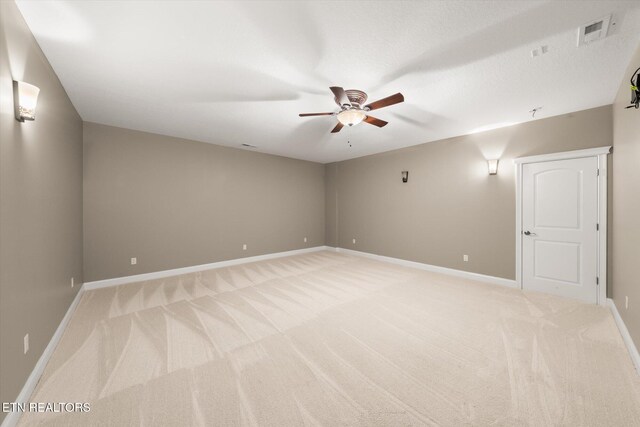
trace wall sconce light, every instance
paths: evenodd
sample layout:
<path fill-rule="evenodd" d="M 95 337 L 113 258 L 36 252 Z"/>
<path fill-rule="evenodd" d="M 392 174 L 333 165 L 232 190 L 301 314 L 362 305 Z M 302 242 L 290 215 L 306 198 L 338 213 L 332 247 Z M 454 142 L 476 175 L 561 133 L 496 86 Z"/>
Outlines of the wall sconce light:
<path fill-rule="evenodd" d="M 408 181 L 408 173 L 410 172 L 406 171 L 402 171 L 402 182 L 405 183 Z"/>
<path fill-rule="evenodd" d="M 26 120 L 35 120 L 35 112 L 40 89 L 36 86 L 23 82 L 14 80 L 13 83 L 14 93 L 15 115 L 17 120 L 23 122 Z"/>
<path fill-rule="evenodd" d="M 487 161 L 488 165 L 489 176 L 490 175 L 496 175 L 498 170 L 498 165 L 499 159 L 492 159 Z"/>

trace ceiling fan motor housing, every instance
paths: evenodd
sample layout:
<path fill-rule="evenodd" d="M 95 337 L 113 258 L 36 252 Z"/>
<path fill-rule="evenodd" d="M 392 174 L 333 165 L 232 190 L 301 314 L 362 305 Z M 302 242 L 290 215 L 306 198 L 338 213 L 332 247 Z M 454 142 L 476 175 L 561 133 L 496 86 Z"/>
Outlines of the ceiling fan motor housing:
<path fill-rule="evenodd" d="M 345 92 L 349 100 L 352 104 L 357 104 L 359 107 L 364 105 L 367 99 L 367 94 L 361 90 L 349 89 L 344 91 Z M 342 107 L 339 100 L 336 98 L 334 98 L 337 104 Z"/>

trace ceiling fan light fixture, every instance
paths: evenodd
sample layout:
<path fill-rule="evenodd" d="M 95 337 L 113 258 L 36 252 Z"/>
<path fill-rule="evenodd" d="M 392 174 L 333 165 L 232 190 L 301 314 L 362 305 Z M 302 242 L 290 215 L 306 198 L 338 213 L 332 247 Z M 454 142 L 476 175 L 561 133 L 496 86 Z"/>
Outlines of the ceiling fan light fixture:
<path fill-rule="evenodd" d="M 363 121 L 367 117 L 364 111 L 357 109 L 347 109 L 342 111 L 337 115 L 338 121 L 344 125 L 352 126 L 357 124 Z"/>

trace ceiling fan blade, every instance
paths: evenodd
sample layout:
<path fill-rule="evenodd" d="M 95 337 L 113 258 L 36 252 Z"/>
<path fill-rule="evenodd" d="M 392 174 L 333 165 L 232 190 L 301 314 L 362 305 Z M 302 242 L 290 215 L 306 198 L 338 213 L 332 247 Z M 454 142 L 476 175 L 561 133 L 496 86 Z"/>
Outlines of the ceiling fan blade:
<path fill-rule="evenodd" d="M 366 109 L 367 107 L 370 111 L 385 107 L 399 103 L 404 102 L 404 98 L 401 93 L 397 93 L 390 96 L 379 100 L 365 106 Z"/>
<path fill-rule="evenodd" d="M 368 123 L 379 127 L 383 127 L 389 123 L 371 116 L 367 116 L 363 121 Z"/>
<path fill-rule="evenodd" d="M 352 105 L 343 88 L 341 87 L 330 87 L 330 89 L 333 93 L 341 106 L 348 105 L 348 106 L 352 106 Z"/>
<path fill-rule="evenodd" d="M 340 131 L 343 127 L 344 125 L 342 123 L 338 122 L 336 126 L 335 126 L 331 132 L 332 133 L 336 133 Z"/>
<path fill-rule="evenodd" d="M 300 113 L 299 115 L 300 117 L 317 116 L 327 116 L 334 115 L 334 113 Z"/>

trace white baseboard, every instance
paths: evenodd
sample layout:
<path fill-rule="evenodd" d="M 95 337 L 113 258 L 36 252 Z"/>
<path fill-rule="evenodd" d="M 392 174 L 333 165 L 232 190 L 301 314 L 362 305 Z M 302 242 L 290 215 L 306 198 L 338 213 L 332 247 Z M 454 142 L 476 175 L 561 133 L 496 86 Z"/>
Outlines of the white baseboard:
<path fill-rule="evenodd" d="M 58 344 L 85 290 L 84 285 L 81 286 L 56 330 L 32 371 L 15 401 L 18 403 L 28 403 L 50 358 Z M 0 427 L 14 427 L 18 422 L 22 413 L 18 412 L 8 412 Z"/>
<path fill-rule="evenodd" d="M 222 261 L 199 265 L 141 274 L 89 282 L 85 282 L 84 287 L 85 291 L 131 283 L 156 279 L 197 272 L 212 269 L 277 258 L 300 254 L 333 249 L 327 246 L 316 246 L 318 247 L 307 248 L 282 252 L 235 259 Z"/>
<path fill-rule="evenodd" d="M 628 330 L 625 324 L 618 311 L 613 299 L 609 298 L 608 300 L 609 306 L 615 320 L 617 326 L 620 332 L 624 342 L 629 352 L 631 358 L 638 374 L 640 375 L 640 354 L 630 335 Z"/>
<path fill-rule="evenodd" d="M 411 261 L 369 253 L 342 248 L 335 248 L 336 252 L 340 252 L 355 255 L 388 262 L 404 266 L 411 267 L 423 270 L 440 273 L 472 280 L 514 288 L 519 288 L 515 280 L 486 275 L 443 267 L 417 262 Z"/>

